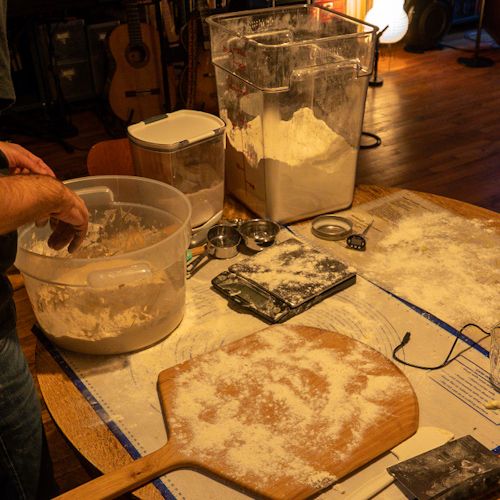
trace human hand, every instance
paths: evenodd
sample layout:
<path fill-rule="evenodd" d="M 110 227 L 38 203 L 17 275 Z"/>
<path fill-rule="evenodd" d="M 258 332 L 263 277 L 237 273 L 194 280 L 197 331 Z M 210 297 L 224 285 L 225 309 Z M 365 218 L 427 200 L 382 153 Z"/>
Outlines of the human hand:
<path fill-rule="evenodd" d="M 48 241 L 48 245 L 55 250 L 59 250 L 68 245 L 68 250 L 71 254 L 80 246 L 87 232 L 88 226 L 88 210 L 83 200 L 67 187 L 63 185 L 64 189 L 59 207 L 51 213 L 51 226 L 53 231 Z"/>
<path fill-rule="evenodd" d="M 54 172 L 41 159 L 23 147 L 17 144 L 6 142 L 0 142 L 0 152 L 6 157 L 11 175 L 25 175 L 29 174 L 46 175 L 55 178 Z M 35 222 L 37 226 L 44 226 L 47 222 L 46 218 Z"/>
<path fill-rule="evenodd" d="M 23 147 L 17 144 L 6 142 L 0 142 L 0 149 L 7 159 L 9 167 L 9 171 L 12 175 L 27 174 L 47 175 L 55 178 L 55 175 L 51 168 L 41 159 Z"/>

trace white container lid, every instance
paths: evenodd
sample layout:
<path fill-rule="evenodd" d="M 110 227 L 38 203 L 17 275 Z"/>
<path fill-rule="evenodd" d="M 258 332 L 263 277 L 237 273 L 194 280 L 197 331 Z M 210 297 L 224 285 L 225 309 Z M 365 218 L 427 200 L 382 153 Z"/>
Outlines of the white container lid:
<path fill-rule="evenodd" d="M 190 110 L 180 110 L 171 113 L 155 116 L 128 127 L 128 135 L 130 140 L 134 143 L 148 149 L 152 149 L 162 151 L 173 151 L 223 133 L 226 125 L 222 119 L 214 115 L 200 111 Z"/>

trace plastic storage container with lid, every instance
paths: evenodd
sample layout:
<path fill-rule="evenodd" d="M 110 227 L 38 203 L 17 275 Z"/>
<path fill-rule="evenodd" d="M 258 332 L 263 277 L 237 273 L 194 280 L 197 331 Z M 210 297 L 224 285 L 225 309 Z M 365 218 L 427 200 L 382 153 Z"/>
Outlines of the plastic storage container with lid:
<path fill-rule="evenodd" d="M 39 228 L 32 224 L 20 229 L 16 265 L 23 275 L 27 291 L 37 320 L 48 337 L 58 346 L 73 351 L 92 354 L 114 354 L 142 349 L 166 337 L 182 320 L 185 307 L 186 254 L 191 234 L 190 220 L 191 208 L 187 196 L 171 186 L 154 180 L 131 176 L 97 176 L 66 181 L 66 185 L 77 192 L 86 202 L 90 216 L 89 231 L 81 247 L 71 256 L 66 250 L 56 251 L 49 248 L 46 242 L 51 231 L 48 226 Z"/>
<path fill-rule="evenodd" d="M 128 136 L 130 141 L 135 171 L 137 175 L 162 181 L 175 187 L 187 195 L 192 205 L 191 227 L 195 228 L 201 225 L 218 213 L 222 211 L 224 194 L 224 137 L 225 123 L 219 117 L 203 112 L 191 110 L 180 110 L 171 113 L 154 117 L 128 127 Z"/>
<path fill-rule="evenodd" d="M 216 15 L 207 18 L 210 29 L 212 59 L 215 69 L 220 116 L 226 121 L 226 185 L 228 190 L 259 215 L 281 222 L 289 222 L 322 213 L 346 208 L 352 203 L 356 169 L 368 80 L 372 70 L 376 27 L 315 5 L 294 5 L 289 6 Z"/>

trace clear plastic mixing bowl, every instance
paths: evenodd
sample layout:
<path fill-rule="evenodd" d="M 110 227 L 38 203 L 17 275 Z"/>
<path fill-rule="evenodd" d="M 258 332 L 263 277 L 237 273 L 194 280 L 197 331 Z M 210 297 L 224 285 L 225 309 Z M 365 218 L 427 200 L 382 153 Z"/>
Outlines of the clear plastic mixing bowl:
<path fill-rule="evenodd" d="M 116 354 L 144 348 L 166 337 L 182 321 L 185 305 L 185 255 L 190 241 L 191 229 L 190 225 L 191 207 L 186 196 L 173 187 L 158 181 L 132 176 L 96 176 L 72 180 L 65 183 L 85 200 L 90 214 L 89 232 L 81 248 L 71 255 L 66 250 L 54 251 L 46 243 L 51 231 L 49 227 L 26 226 L 19 231 L 19 245 L 16 265 L 23 274 L 28 294 L 37 320 L 49 339 L 62 348 L 78 352 L 93 354 Z"/>

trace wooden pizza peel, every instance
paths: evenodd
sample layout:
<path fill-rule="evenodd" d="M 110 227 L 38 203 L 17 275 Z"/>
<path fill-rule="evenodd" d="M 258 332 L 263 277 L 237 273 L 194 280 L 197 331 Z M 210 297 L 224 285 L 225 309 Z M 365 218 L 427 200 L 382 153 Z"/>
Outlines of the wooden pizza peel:
<path fill-rule="evenodd" d="M 418 429 L 418 402 L 409 381 L 391 361 L 365 344 L 335 332 L 304 326 L 285 325 L 272 326 L 212 352 L 198 356 L 161 372 L 158 379 L 158 389 L 169 437 L 164 447 L 123 467 L 57 497 L 82 499 L 115 498 L 175 469 L 192 468 L 216 477 L 251 495 L 267 498 L 300 499 L 315 494 L 410 437 Z"/>

